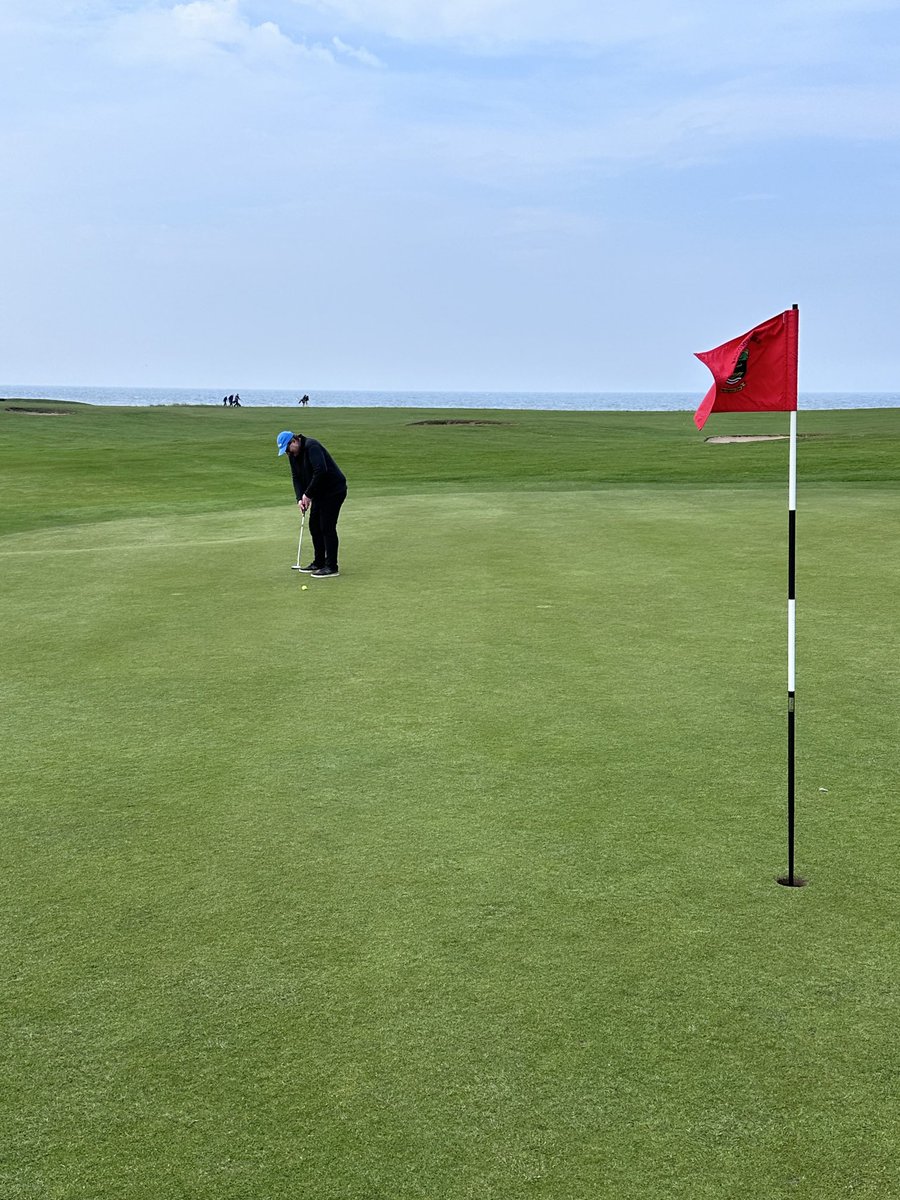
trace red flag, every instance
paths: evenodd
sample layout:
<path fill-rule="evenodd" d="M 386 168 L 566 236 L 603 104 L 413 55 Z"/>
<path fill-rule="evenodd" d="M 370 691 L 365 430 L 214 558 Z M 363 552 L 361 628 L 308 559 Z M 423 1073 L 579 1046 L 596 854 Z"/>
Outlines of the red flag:
<path fill-rule="evenodd" d="M 789 309 L 740 336 L 708 352 L 697 353 L 696 357 L 707 365 L 714 377 L 714 382 L 695 414 L 694 419 L 698 429 L 702 429 L 711 412 L 793 411 L 797 409 L 798 309 Z"/>

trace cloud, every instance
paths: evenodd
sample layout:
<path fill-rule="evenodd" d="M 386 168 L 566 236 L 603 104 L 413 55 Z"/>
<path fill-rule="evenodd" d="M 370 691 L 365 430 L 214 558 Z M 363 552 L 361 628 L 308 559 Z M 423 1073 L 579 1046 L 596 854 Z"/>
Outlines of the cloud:
<path fill-rule="evenodd" d="M 334 62 L 331 51 L 319 46 L 308 46 L 289 37 L 272 20 L 253 24 L 241 15 L 239 0 L 190 0 L 170 7 L 149 6 L 115 17 L 109 25 L 107 45 L 117 58 L 130 62 L 149 61 L 183 64 L 231 55 L 250 61 L 268 62 L 295 59 L 299 56 L 312 57 Z"/>
<path fill-rule="evenodd" d="M 662 33 L 683 22 L 666 0 L 638 0 L 626 5 L 589 5 L 580 0 L 559 0 L 551 6 L 543 0 L 309 0 L 308 5 L 347 25 L 410 42 L 464 42 L 485 48 L 503 45 L 521 45 L 538 42 L 556 44 L 570 42 L 609 44 L 655 30 Z"/>
<path fill-rule="evenodd" d="M 328 42 L 308 38 L 301 33 L 292 38 L 273 19 L 255 23 L 242 12 L 242 0 L 188 0 L 168 7 L 155 3 L 110 18 L 107 44 L 119 59 L 129 62 L 152 61 L 174 64 L 189 64 L 204 60 L 220 60 L 225 56 L 260 65 L 289 65 L 300 60 L 316 60 L 334 65 L 338 61 L 358 63 L 371 68 L 380 68 L 385 64 L 365 47 L 353 45 L 334 34 Z"/>
<path fill-rule="evenodd" d="M 755 147 L 820 146 L 842 144 L 891 143 L 900 139 L 900 81 L 865 86 L 803 83 L 774 79 L 763 89 L 752 79 L 722 83 L 698 80 L 686 82 L 673 94 L 632 94 L 620 99 L 612 87 L 591 91 L 580 78 L 558 83 L 556 108 L 535 101 L 526 84 L 513 91 L 509 84 L 481 80 L 440 113 L 430 110 L 424 98 L 410 106 L 390 143 L 379 146 L 382 161 L 391 161 L 398 174 L 423 171 L 448 183 L 505 190 L 515 187 L 549 189 L 556 195 L 593 177 L 597 181 L 655 168 L 667 172 L 708 164 L 731 164 L 735 188 L 746 191 L 749 183 L 742 173 L 741 156 Z"/>
<path fill-rule="evenodd" d="M 340 55 L 349 57 L 367 66 L 378 68 L 385 66 L 377 57 L 364 48 L 355 48 L 348 45 L 341 40 L 337 35 L 332 38 L 332 44 Z"/>
<path fill-rule="evenodd" d="M 552 5 L 543 0 L 303 0 L 301 7 L 316 10 L 347 26 L 404 41 L 428 43 L 455 42 L 476 49 L 493 51 L 538 46 L 570 46 L 579 52 L 637 42 L 674 43 L 683 46 L 714 42 L 739 54 L 746 45 L 768 38 L 775 41 L 796 27 L 812 28 L 897 8 L 894 0 L 758 0 L 753 6 L 730 9 L 718 0 L 683 0 L 675 6 L 670 0 L 593 0 L 558 0 Z"/>

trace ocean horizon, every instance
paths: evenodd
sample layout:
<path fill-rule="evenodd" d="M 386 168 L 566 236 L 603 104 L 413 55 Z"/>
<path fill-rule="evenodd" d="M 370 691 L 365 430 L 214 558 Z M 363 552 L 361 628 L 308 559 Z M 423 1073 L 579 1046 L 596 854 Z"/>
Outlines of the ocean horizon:
<path fill-rule="evenodd" d="M 324 390 L 309 392 L 310 407 L 362 407 L 529 410 L 538 411 L 695 411 L 703 397 L 703 392 L 650 392 L 390 391 Z M 157 406 L 222 406 L 226 394 L 212 389 L 47 385 L 0 385 L 0 399 L 57 400 L 108 406 L 144 407 Z M 800 409 L 900 408 L 900 392 L 800 392 Z M 238 393 L 242 407 L 298 407 L 302 392 L 280 389 L 248 389 Z"/>

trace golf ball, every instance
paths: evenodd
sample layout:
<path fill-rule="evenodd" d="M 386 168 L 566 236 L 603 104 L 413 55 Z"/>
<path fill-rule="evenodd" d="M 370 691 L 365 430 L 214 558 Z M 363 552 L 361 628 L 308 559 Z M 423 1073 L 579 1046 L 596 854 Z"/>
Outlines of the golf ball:
<path fill-rule="evenodd" d="M 308 590 L 308 589 L 307 585 L 302 585 L 301 588 L 301 590 Z"/>

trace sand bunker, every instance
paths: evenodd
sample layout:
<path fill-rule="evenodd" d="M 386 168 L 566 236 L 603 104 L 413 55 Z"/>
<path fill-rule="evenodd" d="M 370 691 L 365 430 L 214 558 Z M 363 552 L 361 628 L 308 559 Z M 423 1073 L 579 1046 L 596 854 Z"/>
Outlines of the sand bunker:
<path fill-rule="evenodd" d="M 14 412 L 29 415 L 48 415 L 57 416 L 72 415 L 68 411 L 55 409 L 23 407 L 17 406 L 7 406 L 0 411 Z"/>
<path fill-rule="evenodd" d="M 782 435 L 747 435 L 725 436 L 713 436 L 705 439 L 706 443 L 716 444 L 769 441 L 774 440 L 789 440 L 789 435 L 784 434 Z"/>
<path fill-rule="evenodd" d="M 421 426 L 425 425 L 430 426 L 470 425 L 485 426 L 504 426 L 513 424 L 513 422 L 507 422 L 495 420 L 473 419 L 427 419 L 408 423 L 412 426 Z"/>

